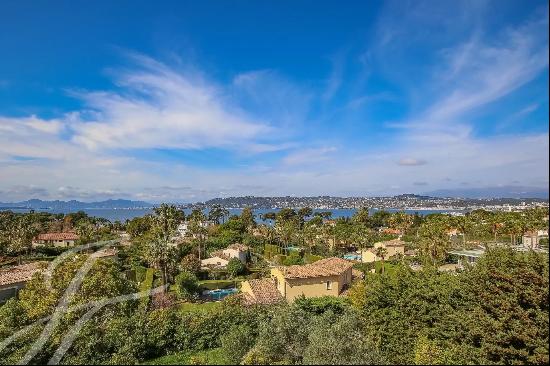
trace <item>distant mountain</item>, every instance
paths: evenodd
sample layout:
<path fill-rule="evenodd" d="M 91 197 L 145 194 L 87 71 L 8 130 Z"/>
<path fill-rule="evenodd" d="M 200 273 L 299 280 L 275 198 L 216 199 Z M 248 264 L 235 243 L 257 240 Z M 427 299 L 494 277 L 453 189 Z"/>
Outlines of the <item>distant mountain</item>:
<path fill-rule="evenodd" d="M 549 195 L 549 191 L 548 188 L 542 188 L 518 186 L 503 186 L 501 187 L 470 188 L 442 189 L 424 193 L 427 195 L 437 197 L 457 197 L 474 199 L 493 198 L 499 198 L 503 197 L 510 198 L 535 198 L 548 199 Z"/>
<path fill-rule="evenodd" d="M 150 203 L 142 201 L 136 201 L 121 199 L 112 199 L 96 202 L 83 202 L 74 200 L 66 201 L 54 200 L 56 201 L 46 201 L 38 199 L 30 199 L 32 200 L 10 203 L 0 203 L 0 208 L 22 208 L 39 209 L 48 208 L 58 210 L 68 210 L 91 209 L 130 208 L 153 207 L 154 205 Z"/>

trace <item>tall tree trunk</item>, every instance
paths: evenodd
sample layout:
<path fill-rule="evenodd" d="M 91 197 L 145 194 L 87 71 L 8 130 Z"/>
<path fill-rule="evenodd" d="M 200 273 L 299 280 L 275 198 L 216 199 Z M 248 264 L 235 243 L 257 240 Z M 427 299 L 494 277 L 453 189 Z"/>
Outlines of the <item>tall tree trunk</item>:
<path fill-rule="evenodd" d="M 161 279 L 163 287 L 162 292 L 165 293 L 166 291 L 166 272 L 165 267 L 167 266 L 162 265 L 161 268 Z"/>

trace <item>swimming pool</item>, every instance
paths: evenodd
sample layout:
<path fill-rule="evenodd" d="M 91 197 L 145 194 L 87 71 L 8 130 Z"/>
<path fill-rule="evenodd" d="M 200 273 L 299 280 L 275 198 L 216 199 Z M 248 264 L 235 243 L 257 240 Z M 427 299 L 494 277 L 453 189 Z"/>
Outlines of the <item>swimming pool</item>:
<path fill-rule="evenodd" d="M 342 257 L 347 260 L 361 261 L 361 255 L 359 254 L 346 254 Z"/>
<path fill-rule="evenodd" d="M 286 250 L 291 251 L 301 251 L 302 249 L 301 247 L 293 246 L 289 246 L 285 248 Z"/>
<path fill-rule="evenodd" d="M 218 289 L 205 291 L 203 294 L 210 299 L 216 301 L 222 300 L 224 298 L 232 294 L 238 293 L 238 289 L 234 288 L 228 288 L 226 289 Z"/>

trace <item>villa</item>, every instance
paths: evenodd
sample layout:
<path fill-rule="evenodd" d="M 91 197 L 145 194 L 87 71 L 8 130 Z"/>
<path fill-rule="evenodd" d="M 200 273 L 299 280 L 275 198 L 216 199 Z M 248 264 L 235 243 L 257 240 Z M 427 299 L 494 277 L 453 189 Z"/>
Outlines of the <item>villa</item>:
<path fill-rule="evenodd" d="M 332 257 L 320 260 L 311 264 L 271 268 L 271 278 L 245 281 L 242 283 L 241 290 L 244 296 L 244 300 L 246 304 L 271 304 L 285 300 L 291 302 L 302 295 L 308 298 L 326 296 L 339 296 L 343 295 L 350 285 L 354 276 L 352 269 L 352 263 L 341 258 Z"/>
<path fill-rule="evenodd" d="M 466 263 L 470 265 L 475 264 L 480 257 L 485 253 L 485 248 L 480 247 L 476 249 L 466 250 L 457 250 L 449 251 L 448 254 L 454 255 L 458 257 L 458 267 L 462 269 Z"/>
<path fill-rule="evenodd" d="M 2 303 L 13 297 L 17 296 L 18 293 L 32 277 L 35 273 L 39 271 L 41 267 L 42 262 L 35 262 L 31 263 L 20 265 L 5 269 L 0 270 L 0 303 Z"/>
<path fill-rule="evenodd" d="M 364 263 L 370 263 L 378 261 L 383 259 L 377 255 L 377 248 L 385 248 L 386 252 L 384 259 L 387 259 L 397 255 L 405 255 L 405 242 L 399 239 L 395 239 L 393 240 L 375 243 L 373 248 L 366 249 L 361 252 L 361 261 Z"/>
<path fill-rule="evenodd" d="M 33 239 L 32 244 L 33 247 L 40 246 L 48 245 L 52 245 L 56 247 L 63 247 L 74 246 L 75 242 L 80 237 L 76 233 L 72 232 L 60 232 L 58 233 L 46 233 L 40 234 L 35 238 Z"/>
<path fill-rule="evenodd" d="M 483 254 L 485 253 L 486 249 L 484 246 L 479 246 L 475 249 L 463 250 L 453 250 L 446 252 L 449 254 L 458 257 L 458 268 L 463 268 L 466 264 L 470 265 L 474 265 Z M 548 254 L 548 250 L 543 248 L 534 247 L 534 248 L 523 245 L 510 246 L 507 244 L 499 244 L 503 246 L 509 247 L 518 252 L 535 251 L 533 252 Z"/>
<path fill-rule="evenodd" d="M 191 222 L 187 221 L 183 221 L 185 222 L 180 223 L 177 228 L 177 232 L 178 232 L 180 237 L 185 237 L 189 236 L 190 232 L 190 230 Z M 202 221 L 197 224 L 202 228 L 206 229 L 209 227 L 213 225 L 214 224 L 210 221 Z M 196 234 L 193 234 L 192 237 L 196 239 Z"/>
<path fill-rule="evenodd" d="M 548 230 L 539 230 L 537 231 L 529 231 L 524 234 L 522 238 L 522 242 L 525 247 L 531 248 L 535 248 L 539 246 L 540 239 L 544 238 L 548 238 Z"/>
<path fill-rule="evenodd" d="M 201 268 L 224 268 L 232 258 L 236 258 L 240 260 L 243 264 L 246 264 L 248 257 L 249 247 L 242 244 L 233 244 L 224 249 L 220 251 L 213 252 L 210 258 L 205 259 L 201 260 Z"/>

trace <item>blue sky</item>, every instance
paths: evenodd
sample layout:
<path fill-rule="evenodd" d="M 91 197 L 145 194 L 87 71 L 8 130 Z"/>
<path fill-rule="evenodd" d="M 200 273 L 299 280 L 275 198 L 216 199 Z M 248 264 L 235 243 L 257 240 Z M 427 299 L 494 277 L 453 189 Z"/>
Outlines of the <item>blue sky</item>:
<path fill-rule="evenodd" d="M 0 200 L 11 201 L 30 198 L 91 200 L 118 197 L 155 201 L 195 201 L 217 196 L 252 195 L 375 195 L 428 192 L 439 189 L 510 186 L 548 187 L 548 1 L 395 1 L 352 1 L 346 4 L 328 1 L 257 2 L 249 1 L 165 1 L 145 2 L 13 1 L 0 3 Z"/>

